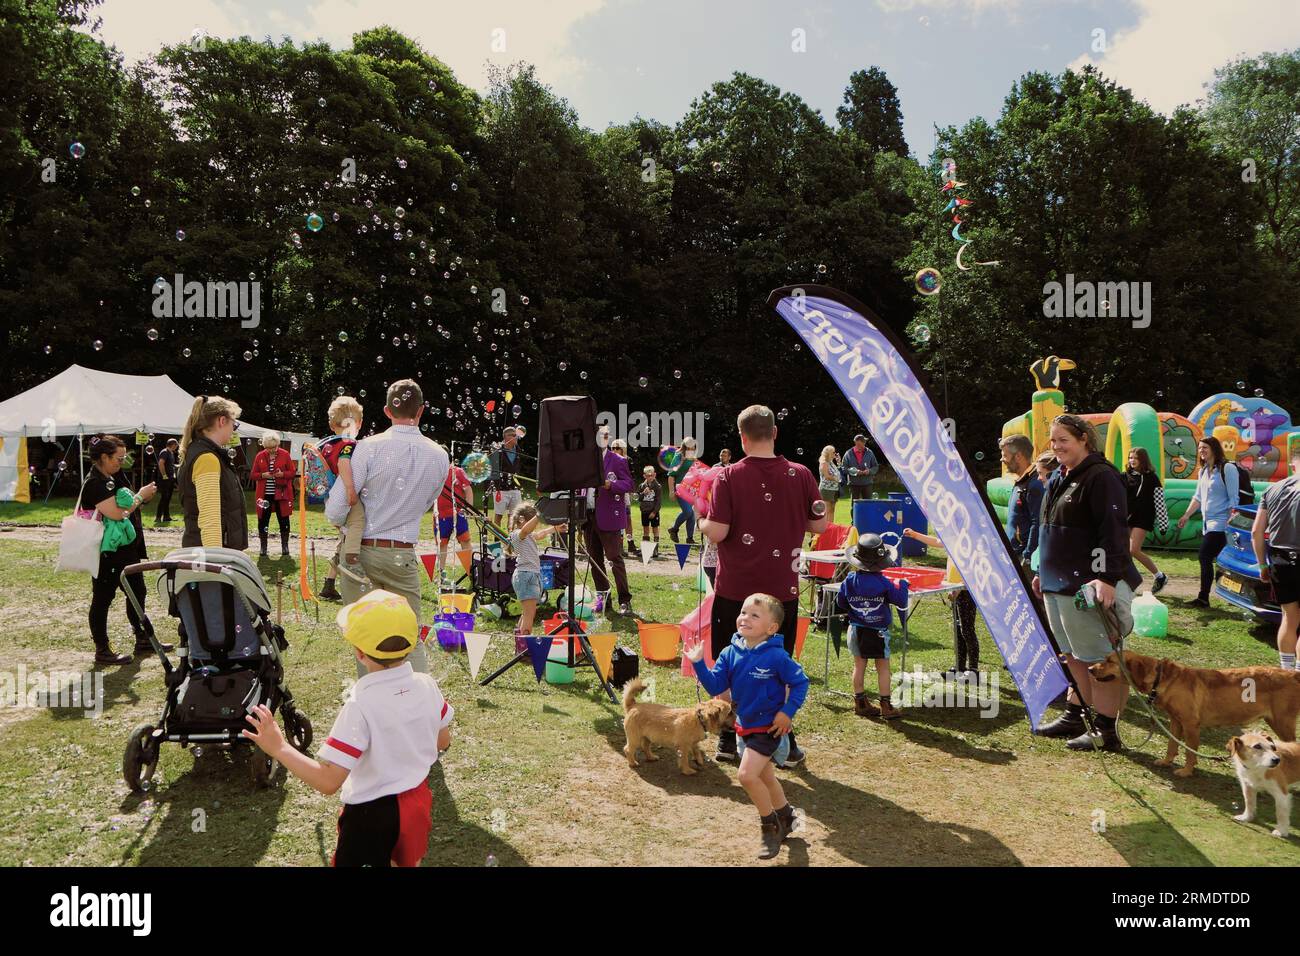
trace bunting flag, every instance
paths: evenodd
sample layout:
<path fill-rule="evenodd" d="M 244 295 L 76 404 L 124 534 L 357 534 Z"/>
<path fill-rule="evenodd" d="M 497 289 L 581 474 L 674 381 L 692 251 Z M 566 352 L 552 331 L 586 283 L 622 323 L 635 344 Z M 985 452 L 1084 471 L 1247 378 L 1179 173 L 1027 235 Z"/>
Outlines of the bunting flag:
<path fill-rule="evenodd" d="M 438 560 L 438 553 L 425 553 L 418 556 L 426 571 L 426 573 L 430 581 L 434 580 L 437 572 Z"/>
<path fill-rule="evenodd" d="M 306 508 L 306 479 L 304 475 L 298 480 L 299 492 L 298 525 L 299 539 L 299 590 L 304 602 L 317 600 L 312 591 L 308 579 L 308 542 Z"/>
<path fill-rule="evenodd" d="M 552 638 L 544 636 L 527 636 L 528 651 L 535 673 L 537 681 L 541 681 L 544 673 L 547 657 L 552 645 Z"/>
<path fill-rule="evenodd" d="M 831 614 L 829 619 L 828 630 L 837 659 L 840 657 L 845 621 L 845 616 L 838 614 Z"/>
<path fill-rule="evenodd" d="M 690 553 L 691 545 L 687 544 L 676 544 L 675 547 L 676 556 L 679 562 L 679 568 L 683 568 Z"/>
<path fill-rule="evenodd" d="M 607 681 L 609 680 L 612 658 L 612 654 L 616 641 L 616 635 L 612 633 L 590 634 L 587 638 L 602 678 Z"/>
<path fill-rule="evenodd" d="M 490 643 L 490 634 L 467 631 L 464 635 L 469 667 L 472 681 L 476 680 L 478 671 Z"/>
<path fill-rule="evenodd" d="M 921 505 L 975 601 L 1025 703 L 1032 728 L 1036 729 L 1048 705 L 1070 686 L 1043 618 L 1032 600 L 1012 556 L 1005 533 L 981 487 L 973 480 L 970 466 L 944 426 L 909 351 L 876 315 L 846 294 L 824 285 L 779 288 L 769 296 L 768 303 L 794 330 L 831 375 L 915 501 Z"/>
<path fill-rule="evenodd" d="M 640 552 L 644 564 L 648 564 L 654 552 L 656 545 L 655 541 L 645 540 L 640 541 Z"/>

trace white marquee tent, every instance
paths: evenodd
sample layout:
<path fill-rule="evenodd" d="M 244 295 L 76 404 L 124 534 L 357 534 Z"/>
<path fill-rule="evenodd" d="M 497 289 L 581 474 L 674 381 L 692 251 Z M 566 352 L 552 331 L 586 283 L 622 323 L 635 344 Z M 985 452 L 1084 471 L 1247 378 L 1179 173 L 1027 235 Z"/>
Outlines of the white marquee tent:
<path fill-rule="evenodd" d="M 128 434 L 140 431 L 179 436 L 183 430 L 195 398 L 165 375 L 142 376 L 106 372 L 73 365 L 52 378 L 0 404 L 0 500 L 13 500 L 17 482 L 18 450 L 23 438 L 51 438 L 76 436 L 80 439 L 102 432 Z M 295 459 L 301 458 L 303 442 L 314 440 L 304 433 L 281 432 L 283 442 Z M 240 419 L 240 438 L 259 438 L 269 430 Z"/>

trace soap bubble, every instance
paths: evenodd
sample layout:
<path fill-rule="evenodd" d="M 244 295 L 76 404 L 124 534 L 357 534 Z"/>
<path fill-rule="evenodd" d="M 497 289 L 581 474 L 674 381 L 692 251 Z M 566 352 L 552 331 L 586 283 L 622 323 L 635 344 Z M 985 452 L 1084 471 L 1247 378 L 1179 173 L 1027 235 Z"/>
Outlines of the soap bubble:
<path fill-rule="evenodd" d="M 471 482 L 477 484 L 487 479 L 491 473 L 491 463 L 487 455 L 481 452 L 471 452 L 462 460 L 461 465 Z"/>
<path fill-rule="evenodd" d="M 52 353 L 52 346 L 47 344 L 43 348 L 44 353 L 48 355 Z"/>
<path fill-rule="evenodd" d="M 588 372 L 584 370 L 579 373 L 580 379 L 585 380 L 588 378 Z"/>
<path fill-rule="evenodd" d="M 423 298 L 424 306 L 431 306 L 433 303 L 433 299 L 431 295 L 426 294 Z"/>
<path fill-rule="evenodd" d="M 675 379 L 680 379 L 682 376 L 682 371 L 679 369 L 675 369 L 673 373 Z"/>
<path fill-rule="evenodd" d="M 157 341 L 159 337 L 159 331 L 155 328 L 148 329 L 146 334 L 148 339 L 151 341 Z"/>
<path fill-rule="evenodd" d="M 1256 388 L 1254 391 L 1254 396 L 1263 398 L 1264 394 L 1264 390 L 1261 388 Z"/>
<path fill-rule="evenodd" d="M 779 559 L 781 557 L 781 553 L 779 549 L 773 549 L 772 556 Z"/>
<path fill-rule="evenodd" d="M 306 223 L 307 227 L 310 231 L 317 232 L 323 228 L 324 220 L 319 214 L 312 212 L 306 216 Z"/>
<path fill-rule="evenodd" d="M 1244 390 L 1247 384 L 1243 381 L 1237 381 L 1236 384 L 1236 388 L 1240 390 Z"/>
<path fill-rule="evenodd" d="M 827 273 L 828 267 L 823 263 L 818 265 L 816 270 L 818 274 L 823 275 Z"/>
<path fill-rule="evenodd" d="M 526 306 L 529 305 L 529 299 L 526 295 L 520 297 L 521 304 Z"/>
<path fill-rule="evenodd" d="M 796 475 L 796 471 L 793 467 L 789 467 L 787 471 L 788 476 L 793 477 Z"/>
<path fill-rule="evenodd" d="M 69 152 L 72 158 L 79 161 L 85 154 L 85 148 L 83 144 L 79 142 L 73 142 L 69 147 Z"/>
<path fill-rule="evenodd" d="M 923 323 L 919 323 L 914 327 L 912 336 L 915 341 L 920 344 L 925 344 L 929 342 L 932 334 L 929 326 Z"/>
<path fill-rule="evenodd" d="M 764 500 L 770 503 L 773 499 L 773 495 L 769 492 L 764 493 Z"/>
<path fill-rule="evenodd" d="M 639 378 L 638 383 L 641 388 L 646 388 L 648 385 L 648 378 L 644 376 Z"/>
<path fill-rule="evenodd" d="M 188 358 L 192 355 L 192 351 L 187 347 L 182 350 L 182 357 Z"/>
<path fill-rule="evenodd" d="M 800 447 L 796 449 L 796 454 L 800 455 L 801 457 L 804 453 L 804 448 Z"/>
<path fill-rule="evenodd" d="M 672 445 L 662 446 L 657 456 L 657 460 L 660 467 L 666 471 L 672 471 L 677 469 L 682 463 L 684 456 L 683 452 L 677 447 Z"/>
<path fill-rule="evenodd" d="M 933 267 L 919 269 L 914 278 L 914 284 L 916 289 L 920 294 L 929 296 L 937 293 L 940 289 L 942 282 L 941 272 Z"/>
<path fill-rule="evenodd" d="M 513 417 L 518 418 L 522 413 L 522 408 L 518 405 L 513 405 L 511 409 L 512 415 Z"/>
<path fill-rule="evenodd" d="M 319 107 L 323 108 L 326 106 L 327 102 L 325 98 L 322 97 L 317 100 Z"/>
<path fill-rule="evenodd" d="M 397 218 L 404 218 L 406 210 L 400 205 L 395 208 L 394 213 Z"/>
<path fill-rule="evenodd" d="M 721 171 L 724 165 L 719 161 L 714 161 L 712 164 L 712 168 L 715 173 Z"/>
<path fill-rule="evenodd" d="M 182 229 L 178 229 L 175 234 L 177 241 L 183 241 L 186 237 L 186 232 Z"/>
<path fill-rule="evenodd" d="M 977 451 L 974 456 L 977 461 L 982 461 L 985 457 L 983 451 Z"/>
<path fill-rule="evenodd" d="M 408 167 L 408 161 L 402 158 L 398 158 L 396 161 L 399 168 L 404 169 Z"/>
<path fill-rule="evenodd" d="M 812 504 L 812 514 L 816 517 L 820 517 L 825 515 L 827 511 L 827 503 L 823 500 L 818 500 Z"/>
<path fill-rule="evenodd" d="M 253 355 L 251 351 L 246 350 L 243 354 L 244 361 L 250 361 L 253 359 Z"/>
<path fill-rule="evenodd" d="M 130 191 L 131 195 L 134 197 L 138 197 L 141 193 L 141 188 L 138 186 L 133 186 Z"/>
<path fill-rule="evenodd" d="M 755 539 L 753 535 L 749 533 L 742 534 L 742 542 L 746 545 L 752 545 Z"/>
<path fill-rule="evenodd" d="M 104 345 L 103 340 L 96 339 L 92 344 L 95 351 L 99 351 L 103 349 Z"/>
<path fill-rule="evenodd" d="M 345 343 L 348 341 L 348 333 L 345 331 L 340 331 L 338 334 L 338 341 Z"/>

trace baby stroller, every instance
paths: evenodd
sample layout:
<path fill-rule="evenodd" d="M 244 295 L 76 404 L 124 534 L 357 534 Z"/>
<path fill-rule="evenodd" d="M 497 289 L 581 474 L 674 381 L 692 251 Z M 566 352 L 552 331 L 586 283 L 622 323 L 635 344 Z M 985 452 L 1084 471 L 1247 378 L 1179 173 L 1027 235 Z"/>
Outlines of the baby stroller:
<path fill-rule="evenodd" d="M 167 695 L 158 724 L 143 723 L 132 732 L 125 751 L 123 776 L 134 792 L 147 790 L 157 765 L 161 744 L 166 741 L 195 746 L 196 757 L 206 745 L 229 750 L 243 744 L 254 749 L 251 767 L 255 785 L 270 786 L 280 775 L 283 769 L 240 734 L 248 725 L 244 716 L 260 703 L 281 714 L 288 742 L 304 753 L 312 740 L 312 724 L 296 707 L 284 679 L 282 652 L 288 648 L 283 629 L 270 620 L 271 603 L 256 565 L 243 551 L 202 547 L 175 550 L 160 561 L 148 561 L 125 567 L 122 576 L 158 571 L 157 588 L 171 616 L 179 619 L 178 663 L 173 665 L 153 634 L 150 638 L 164 666 Z M 132 589 L 123 588 L 139 614 L 144 614 Z"/>

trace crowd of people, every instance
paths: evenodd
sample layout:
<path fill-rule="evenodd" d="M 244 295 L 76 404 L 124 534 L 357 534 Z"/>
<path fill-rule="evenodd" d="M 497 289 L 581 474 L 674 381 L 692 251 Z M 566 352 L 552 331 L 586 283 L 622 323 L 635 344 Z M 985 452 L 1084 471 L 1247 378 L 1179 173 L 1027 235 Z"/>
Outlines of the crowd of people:
<path fill-rule="evenodd" d="M 468 476 L 420 428 L 425 396 L 414 380 L 389 385 L 383 408 L 387 429 L 358 440 L 364 412 L 357 399 L 340 395 L 327 409 L 332 434 L 316 450 L 334 477 L 324 512 L 342 538 L 323 593 L 347 603 L 339 622 L 355 651 L 359 692 L 340 713 L 320 761 L 291 754 L 267 712 L 254 715 L 248 737 L 323 793 L 345 788 L 339 859 L 367 859 L 364 813 L 422 801 L 423 774 L 450 741 L 450 709 L 432 680 L 420 630 L 422 568 L 415 552 L 423 516 L 436 508 L 444 562 L 448 542 L 469 543 L 463 504 L 472 497 Z M 684 523 L 688 545 L 700 531 L 701 564 L 713 587 L 709 645 L 685 649 L 705 689 L 734 701 L 736 728 L 720 733 L 716 760 L 739 763 L 739 779 L 760 815 L 760 854 L 770 858 L 800 823 L 773 770 L 805 761 L 793 722 L 809 683 L 795 659 L 799 613 L 799 558 L 807 536 L 823 533 L 846 486 L 853 501 L 869 496 L 880 465 L 860 434 L 841 458 L 832 445 L 822 449 L 814 472 L 776 452 L 777 424 L 771 409 L 754 404 L 736 418 L 743 458 L 733 464 L 724 449 L 710 497 L 683 506 L 668 534 L 675 542 Z M 1059 415 L 1050 426 L 1050 450 L 1038 456 L 1026 435 L 1007 436 L 1000 441 L 1001 460 L 1012 481 L 1004 528 L 1011 551 L 1050 627 L 1072 680 L 1062 714 L 1038 730 L 1076 750 L 1122 750 L 1115 724 L 1129 692 L 1122 682 L 1100 682 L 1090 672 L 1132 628 L 1132 602 L 1147 570 L 1155 594 L 1169 579 L 1142 547 L 1152 530 L 1169 528 L 1162 485 L 1147 448 L 1132 448 L 1124 473 L 1105 460 L 1094 427 L 1076 415 Z M 118 589 L 131 587 L 144 607 L 143 577 L 120 578 L 121 569 L 146 557 L 141 508 L 158 496 L 156 523 L 169 522 L 172 488 L 180 499 L 183 547 L 248 549 L 248 523 L 243 486 L 227 448 L 239 429 L 240 406 L 218 395 L 197 398 L 182 436 L 158 455 L 158 481 L 132 489 L 122 438 L 98 435 L 89 446 L 91 469 L 78 498 L 78 509 L 106 523 L 89 616 L 97 664 L 128 663 L 110 644 L 106 620 Z M 640 542 L 658 547 L 661 511 L 700 454 L 693 438 L 662 481 L 653 465 L 634 478 L 625 441 L 604 435 L 601 485 L 589 490 L 590 514 L 581 534 L 600 601 L 634 614 L 623 540 L 634 545 L 633 498 L 641 522 Z M 902 712 L 891 701 L 890 607 L 907 607 L 908 590 L 881 574 L 897 555 L 876 535 L 864 534 L 851 551 L 837 603 L 848 619 L 855 714 L 896 720 Z M 1253 540 L 1263 579 L 1273 587 L 1284 616 L 1277 635 L 1280 664 L 1294 670 L 1300 614 L 1300 456 L 1296 450 L 1292 476 L 1269 487 L 1258 509 Z M 523 458 L 516 429 L 508 427 L 495 449 L 489 493 L 516 564 L 511 583 L 521 606 L 517 642 L 531 633 L 542 594 L 539 541 L 568 528 L 546 526 L 517 483 Z M 1202 516 L 1200 593 L 1188 604 L 1206 607 L 1230 512 L 1251 487 L 1214 437 L 1197 447 L 1201 467 L 1194 500 L 1177 525 Z M 267 556 L 270 517 L 276 514 L 285 555 L 298 466 L 270 433 L 252 466 L 261 554 Z M 951 596 L 955 679 L 970 679 L 980 665 L 976 603 L 964 588 Z M 372 731 L 381 725 L 423 729 L 429 717 L 386 703 L 390 686 L 438 703 L 437 748 L 380 741 Z M 161 645 L 148 618 L 126 602 L 137 655 Z M 405 774 L 381 774 L 372 767 L 389 759 L 406 763 Z M 1082 588 L 1091 588 L 1101 614 L 1075 600 Z M 942 542 L 916 528 L 905 535 L 938 549 Z M 865 686 L 872 665 L 878 678 L 875 703 Z M 946 579 L 962 580 L 950 559 Z"/>

